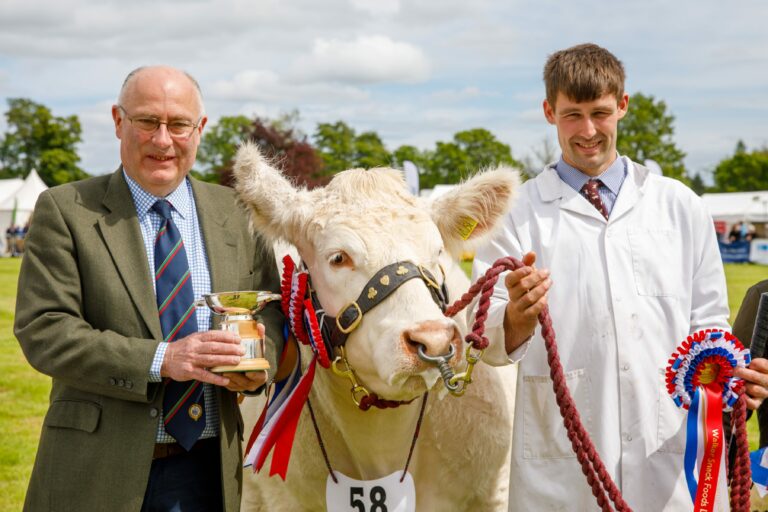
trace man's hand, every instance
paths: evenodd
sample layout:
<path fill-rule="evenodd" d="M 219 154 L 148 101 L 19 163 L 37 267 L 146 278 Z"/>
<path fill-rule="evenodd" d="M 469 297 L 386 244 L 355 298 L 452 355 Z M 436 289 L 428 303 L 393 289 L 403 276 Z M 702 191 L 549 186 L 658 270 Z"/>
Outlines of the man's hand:
<path fill-rule="evenodd" d="M 505 282 L 509 297 L 505 312 L 504 322 L 505 340 L 505 346 L 507 353 L 511 353 L 531 337 L 537 324 L 537 317 L 547 304 L 547 293 L 552 283 L 548 270 L 537 270 L 534 266 L 536 255 L 532 251 L 523 256 L 523 262 L 525 266 L 513 271 L 506 275 Z"/>
<path fill-rule="evenodd" d="M 234 372 L 224 373 L 223 376 L 227 377 L 230 381 L 226 388 L 231 391 L 236 392 L 240 392 L 247 391 L 251 392 L 255 391 L 267 381 L 268 377 L 268 372 L 265 370 L 258 370 L 260 371 L 242 372 Z"/>
<path fill-rule="evenodd" d="M 240 338 L 236 334 L 221 330 L 213 330 L 204 332 L 197 332 L 168 344 L 161 368 L 161 376 L 170 378 L 177 381 L 187 381 L 193 379 L 220 386 L 230 386 L 230 379 L 206 370 L 211 367 L 238 364 L 245 350 L 240 346 Z"/>
<path fill-rule="evenodd" d="M 745 388 L 748 409 L 757 410 L 768 395 L 768 359 L 762 358 L 754 358 L 747 368 L 736 368 L 734 375 L 743 379 L 746 383 Z"/>

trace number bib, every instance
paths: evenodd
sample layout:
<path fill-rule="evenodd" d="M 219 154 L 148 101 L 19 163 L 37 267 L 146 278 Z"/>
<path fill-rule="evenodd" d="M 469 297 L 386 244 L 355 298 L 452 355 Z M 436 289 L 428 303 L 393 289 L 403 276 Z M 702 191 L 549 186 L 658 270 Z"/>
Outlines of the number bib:
<path fill-rule="evenodd" d="M 400 481 L 402 470 L 380 479 L 367 481 L 356 480 L 334 471 L 338 484 L 334 482 L 329 474 L 326 486 L 326 506 L 329 512 L 415 512 L 416 499 L 414 482 L 410 473 L 406 473 L 402 483 Z"/>

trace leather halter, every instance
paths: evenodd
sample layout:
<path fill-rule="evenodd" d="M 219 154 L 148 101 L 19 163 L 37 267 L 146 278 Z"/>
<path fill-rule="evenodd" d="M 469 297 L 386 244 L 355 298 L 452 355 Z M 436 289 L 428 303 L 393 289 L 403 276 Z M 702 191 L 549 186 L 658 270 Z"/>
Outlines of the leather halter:
<path fill-rule="evenodd" d="M 318 314 L 323 338 L 334 348 L 345 344 L 350 333 L 357 328 L 365 314 L 379 304 L 404 283 L 415 278 L 419 278 L 424 282 L 436 304 L 445 312 L 448 299 L 445 284 L 439 285 L 433 275 L 426 269 L 409 261 L 399 261 L 386 266 L 379 270 L 367 283 L 356 301 L 351 302 L 342 307 L 337 317 L 333 317 L 324 313 L 318 301 L 314 290 L 310 291 L 312 300 Z"/>

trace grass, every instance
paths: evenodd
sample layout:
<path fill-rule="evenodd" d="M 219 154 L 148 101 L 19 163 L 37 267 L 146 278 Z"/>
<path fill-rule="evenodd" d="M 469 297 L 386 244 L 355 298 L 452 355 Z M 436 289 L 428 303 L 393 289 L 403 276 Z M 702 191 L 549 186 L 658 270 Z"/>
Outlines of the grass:
<path fill-rule="evenodd" d="M 12 332 L 12 328 L 17 279 L 20 259 L 0 258 L 0 404 L 0 430 L 3 434 L 0 438 L 0 510 L 5 511 L 21 510 L 28 480 L 34 459 L 43 418 L 47 409 L 50 378 L 38 373 L 28 365 Z M 768 277 L 768 267 L 751 265 L 725 265 L 732 321 L 749 286 Z M 751 448 L 756 448 L 759 434 L 755 414 L 748 425 Z M 462 267 L 467 270 L 472 266 L 463 262 Z"/>
<path fill-rule="evenodd" d="M 6 511 L 21 510 L 28 480 L 31 472 L 43 418 L 47 409 L 50 386 L 50 378 L 35 371 L 26 361 L 12 331 L 17 281 L 20 263 L 20 259 L 3 257 L 0 261 L 0 401 L 3 405 L 0 409 L 0 430 L 3 434 L 0 438 L 0 510 Z"/>

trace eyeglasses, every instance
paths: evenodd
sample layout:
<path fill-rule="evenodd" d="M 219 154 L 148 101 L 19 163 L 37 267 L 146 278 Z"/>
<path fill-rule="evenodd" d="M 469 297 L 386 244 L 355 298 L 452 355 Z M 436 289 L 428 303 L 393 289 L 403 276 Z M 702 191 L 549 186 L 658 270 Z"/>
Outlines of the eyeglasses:
<path fill-rule="evenodd" d="M 169 133 L 172 137 L 183 138 L 188 138 L 199 125 L 202 117 L 195 123 L 185 120 L 162 121 L 154 117 L 133 117 L 129 116 L 127 111 L 119 104 L 118 108 L 123 111 L 126 117 L 132 124 L 138 130 L 147 134 L 152 134 L 158 130 L 161 124 L 165 124 Z"/>

